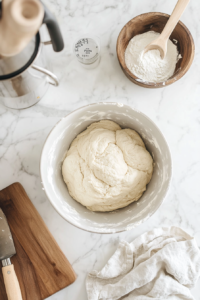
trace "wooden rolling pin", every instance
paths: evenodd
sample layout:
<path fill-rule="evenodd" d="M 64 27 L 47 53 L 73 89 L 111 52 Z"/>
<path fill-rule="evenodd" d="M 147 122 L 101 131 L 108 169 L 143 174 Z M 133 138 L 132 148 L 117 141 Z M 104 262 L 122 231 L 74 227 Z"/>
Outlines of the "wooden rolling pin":
<path fill-rule="evenodd" d="M 39 0 L 2 0 L 2 11 L 0 23 L 0 56 L 13 56 L 17 54 L 22 51 L 33 37 L 38 31 L 42 23 L 44 16 L 44 8 Z"/>

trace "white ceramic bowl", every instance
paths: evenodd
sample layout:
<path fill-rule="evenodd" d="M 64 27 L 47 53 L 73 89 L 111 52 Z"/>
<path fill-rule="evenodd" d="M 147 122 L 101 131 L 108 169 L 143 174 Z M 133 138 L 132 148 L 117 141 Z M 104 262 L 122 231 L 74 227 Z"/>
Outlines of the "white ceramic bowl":
<path fill-rule="evenodd" d="M 170 152 L 166 141 L 159 129 L 146 115 L 125 105 L 117 103 L 98 103 L 82 107 L 71 113 L 64 118 L 60 120 L 50 133 L 46 141 L 42 152 L 40 165 L 42 182 L 47 195 L 52 205 L 62 217 L 72 224 L 80 228 L 91 232 L 102 233 L 114 233 L 132 229 L 148 219 L 152 214 L 156 212 L 164 200 L 169 186 L 172 173 L 172 165 Z M 92 123 L 103 119 L 109 119 L 117 123 L 124 128 L 130 128 L 136 130 L 142 137 L 155 162 L 155 166 L 152 178 L 144 194 L 137 202 L 133 203 L 126 207 L 112 212 L 92 212 L 71 198 L 66 185 L 63 180 L 61 172 L 61 167 L 65 154 L 74 138 Z"/>

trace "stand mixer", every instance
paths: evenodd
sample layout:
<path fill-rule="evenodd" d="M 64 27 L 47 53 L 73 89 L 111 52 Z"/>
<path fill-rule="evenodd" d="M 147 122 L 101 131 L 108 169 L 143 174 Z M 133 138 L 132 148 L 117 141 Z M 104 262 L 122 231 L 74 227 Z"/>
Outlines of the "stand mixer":
<path fill-rule="evenodd" d="M 54 52 L 62 51 L 64 47 L 63 39 L 56 19 L 44 4 L 38 0 L 3 0 L 0 9 L 0 40 L 3 41 L 0 45 L 0 98 L 3 102 L 5 106 L 16 109 L 21 109 L 29 107 L 33 105 L 39 101 L 48 89 L 49 84 L 56 86 L 58 86 L 58 79 L 53 73 L 46 69 L 45 56 L 43 53 L 42 45 L 52 44 Z M 51 40 L 42 44 L 39 29 L 43 23 L 46 24 Z"/>

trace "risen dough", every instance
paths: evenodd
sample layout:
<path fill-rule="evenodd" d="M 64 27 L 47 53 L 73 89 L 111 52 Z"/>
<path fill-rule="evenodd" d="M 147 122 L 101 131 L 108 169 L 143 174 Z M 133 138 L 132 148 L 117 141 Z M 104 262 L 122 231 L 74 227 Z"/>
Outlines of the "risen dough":
<path fill-rule="evenodd" d="M 110 211 L 127 206 L 132 202 L 137 201 L 146 189 L 146 186 L 150 181 L 153 171 L 153 161 L 151 156 L 146 149 L 144 144 L 138 133 L 130 129 L 123 129 L 117 124 L 108 120 L 103 120 L 96 123 L 92 123 L 87 129 L 76 137 L 72 143 L 63 163 L 62 172 L 64 180 L 67 185 L 69 192 L 72 197 L 90 210 L 95 211 Z"/>

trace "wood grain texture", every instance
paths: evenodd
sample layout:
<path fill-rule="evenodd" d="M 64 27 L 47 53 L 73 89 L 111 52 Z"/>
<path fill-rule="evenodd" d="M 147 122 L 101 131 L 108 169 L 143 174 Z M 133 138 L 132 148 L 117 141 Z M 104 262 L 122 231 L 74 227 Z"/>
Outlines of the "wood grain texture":
<path fill-rule="evenodd" d="M 178 1 L 174 9 L 165 26 L 162 32 L 158 38 L 157 38 L 148 45 L 145 48 L 144 53 L 145 53 L 150 50 L 158 50 L 160 51 L 160 55 L 163 60 L 167 53 L 167 46 L 168 40 L 171 34 L 178 22 L 186 7 L 190 1 L 191 0 L 178 0 Z"/>
<path fill-rule="evenodd" d="M 7 218 L 13 237 L 17 253 L 11 260 L 14 266 L 21 289 L 23 300 L 41 300 L 48 297 L 69 285 L 75 281 L 76 276 L 70 264 L 62 252 L 37 211 L 31 202 L 22 186 L 18 183 L 15 183 L 0 192 L 0 206 Z M 0 300 L 7 300 L 2 275 L 0 271 Z"/>
<path fill-rule="evenodd" d="M 4 267 L 3 266 L 2 270 L 6 292 L 8 299 L 9 300 L 22 300 L 22 297 L 20 288 L 17 276 L 16 275 L 14 268 L 14 265 L 9 265 Z"/>
<path fill-rule="evenodd" d="M 144 33 L 144 32 L 153 31 L 160 33 L 162 32 L 169 18 L 169 15 L 162 13 L 152 12 L 150 13 L 146 13 L 138 16 L 129 21 L 122 29 L 118 37 L 117 44 L 117 56 L 121 67 L 125 75 L 134 83 L 140 86 L 147 88 L 159 88 L 170 85 L 181 78 L 189 69 L 193 61 L 195 52 L 195 48 L 193 39 L 191 33 L 183 23 L 179 21 L 172 33 L 170 38 L 174 43 L 173 39 L 178 40 L 177 46 L 178 50 L 182 57 L 178 62 L 173 76 L 168 79 L 165 84 L 161 83 L 146 83 L 142 82 L 134 75 L 130 72 L 125 63 L 125 51 L 130 40 L 136 35 Z"/>

